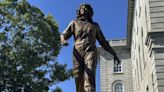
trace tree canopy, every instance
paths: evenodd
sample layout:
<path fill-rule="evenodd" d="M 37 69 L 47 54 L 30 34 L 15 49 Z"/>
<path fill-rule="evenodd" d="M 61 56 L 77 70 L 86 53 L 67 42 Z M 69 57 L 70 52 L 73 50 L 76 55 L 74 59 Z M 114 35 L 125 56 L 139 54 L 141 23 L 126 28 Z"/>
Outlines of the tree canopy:
<path fill-rule="evenodd" d="M 59 64 L 56 59 L 56 58 L 59 53 L 61 47 L 60 44 L 60 39 L 58 30 L 58 26 L 53 17 L 50 15 L 45 16 L 43 12 L 38 8 L 31 5 L 25 0 L 0 0 L 0 91 L 11 91 L 21 92 L 19 91 L 23 90 L 26 92 L 42 92 L 47 91 L 49 86 L 65 80 L 69 78 L 70 76 L 70 70 L 66 69 L 66 65 Z M 57 92 L 61 91 L 59 90 L 61 89 L 57 88 Z"/>

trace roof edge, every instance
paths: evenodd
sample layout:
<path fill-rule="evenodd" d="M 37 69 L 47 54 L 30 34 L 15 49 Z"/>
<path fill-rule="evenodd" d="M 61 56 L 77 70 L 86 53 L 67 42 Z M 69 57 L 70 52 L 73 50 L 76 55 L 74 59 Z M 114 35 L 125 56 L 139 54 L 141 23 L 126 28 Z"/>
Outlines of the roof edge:
<path fill-rule="evenodd" d="M 127 47 L 130 48 L 131 48 L 132 34 L 133 22 L 134 14 L 135 0 L 128 0 L 128 16 L 127 20 L 128 18 L 127 23 L 128 21 L 127 26 Z"/>

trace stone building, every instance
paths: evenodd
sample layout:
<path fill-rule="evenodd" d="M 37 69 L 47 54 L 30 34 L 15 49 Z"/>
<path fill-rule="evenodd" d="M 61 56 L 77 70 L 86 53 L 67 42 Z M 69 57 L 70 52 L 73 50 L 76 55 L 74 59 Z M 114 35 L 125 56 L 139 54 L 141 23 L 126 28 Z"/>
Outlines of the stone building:
<path fill-rule="evenodd" d="M 122 62 L 123 63 L 119 66 L 115 66 L 115 64 L 113 64 L 112 56 L 101 48 L 102 47 L 98 48 L 99 53 L 99 57 L 98 58 L 100 62 L 100 75 L 101 91 L 99 92 L 164 92 L 164 0 L 128 0 L 128 15 L 127 34 L 126 43 L 125 40 L 118 40 L 110 41 L 110 43 L 116 50 Z M 118 68 L 121 66 L 121 69 Z"/>
<path fill-rule="evenodd" d="M 134 88 L 134 92 L 164 92 L 164 0 L 129 0 L 128 13 L 128 22 L 127 41 L 127 45 L 130 49 L 131 55 L 132 64 L 133 80 Z"/>
<path fill-rule="evenodd" d="M 100 62 L 100 85 L 101 85 L 100 89 L 101 91 L 99 92 L 134 92 L 133 89 L 132 69 L 132 67 L 130 55 L 130 51 L 128 47 L 126 45 L 126 40 L 124 39 L 120 40 L 113 40 L 109 42 L 112 47 L 114 48 L 120 59 L 122 61 L 120 65 L 115 64 L 113 58 L 113 56 L 107 52 L 102 48 L 98 48 L 99 55 L 98 59 Z"/>

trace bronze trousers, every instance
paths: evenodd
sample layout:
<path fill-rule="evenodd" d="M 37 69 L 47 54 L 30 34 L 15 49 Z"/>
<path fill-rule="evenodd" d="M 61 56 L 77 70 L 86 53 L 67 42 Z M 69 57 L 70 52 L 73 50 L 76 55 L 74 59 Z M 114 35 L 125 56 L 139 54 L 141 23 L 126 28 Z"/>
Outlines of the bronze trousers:
<path fill-rule="evenodd" d="M 93 51 L 89 51 L 85 52 L 81 51 L 77 51 L 75 48 L 73 52 L 74 53 L 73 62 L 74 67 L 73 72 L 73 74 L 75 78 L 76 88 L 76 92 L 96 92 L 95 74 L 96 70 L 97 60 L 97 53 L 96 49 Z"/>

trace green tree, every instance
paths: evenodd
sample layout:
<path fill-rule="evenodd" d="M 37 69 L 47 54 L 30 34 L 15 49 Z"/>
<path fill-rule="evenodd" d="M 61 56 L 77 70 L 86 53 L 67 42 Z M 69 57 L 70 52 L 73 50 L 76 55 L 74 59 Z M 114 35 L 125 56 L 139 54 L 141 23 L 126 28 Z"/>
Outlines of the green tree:
<path fill-rule="evenodd" d="M 45 16 L 42 12 L 41 10 L 36 7 L 32 6 L 25 0 L 0 0 L 0 91 L 8 91 L 21 92 L 19 91 L 23 90 L 26 92 L 43 92 L 47 91 L 49 86 L 65 80 L 69 78 L 70 76 L 70 70 L 66 69 L 66 65 L 62 65 L 57 62 L 55 58 L 59 53 L 60 48 L 60 41 L 57 23 L 54 21 L 52 16 L 50 15 Z M 57 92 L 61 91 L 59 90 L 61 89 L 57 88 Z"/>
<path fill-rule="evenodd" d="M 57 88 L 53 91 L 56 92 L 61 92 L 63 91 L 59 88 L 61 87 L 55 87 Z"/>

